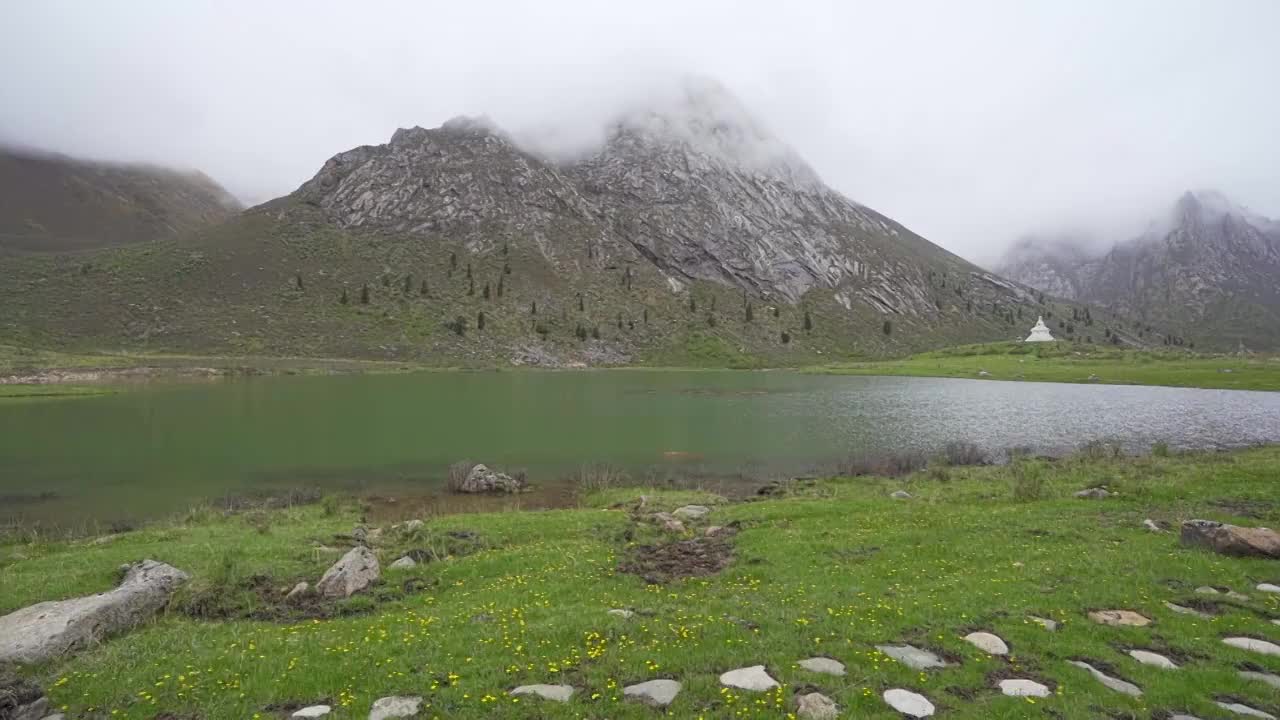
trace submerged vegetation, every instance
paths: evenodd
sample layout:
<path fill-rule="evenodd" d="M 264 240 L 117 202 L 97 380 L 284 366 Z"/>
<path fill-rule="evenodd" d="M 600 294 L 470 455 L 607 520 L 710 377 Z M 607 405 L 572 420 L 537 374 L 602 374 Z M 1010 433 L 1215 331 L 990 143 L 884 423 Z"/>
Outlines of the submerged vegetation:
<path fill-rule="evenodd" d="M 623 697 L 622 686 L 659 677 L 685 684 L 667 714 L 684 718 L 790 717 L 797 694 L 819 690 L 838 704 L 844 717 L 899 718 L 880 698 L 891 687 L 921 693 L 949 718 L 1148 718 L 1180 712 L 1220 718 L 1217 702 L 1239 702 L 1273 713 L 1280 711 L 1274 689 L 1240 671 L 1280 673 L 1280 659 L 1223 645 L 1225 635 L 1276 639 L 1280 595 L 1254 589 L 1277 578 L 1274 560 L 1228 558 L 1179 545 L 1176 534 L 1150 530 L 1195 517 L 1274 527 L 1280 520 L 1276 483 L 1280 449 L 1127 457 L 1099 445 L 1057 461 L 1016 453 L 1011 463 L 991 466 L 964 446 L 896 478 L 869 475 L 779 483 L 755 501 L 728 502 L 704 492 L 623 487 L 611 471 L 584 469 L 578 509 L 430 516 L 423 525 L 360 529 L 367 510 L 356 500 L 306 497 L 278 509 L 232 504 L 98 540 L 59 539 L 26 532 L 0 543 L 0 611 L 110 588 L 119 564 L 153 557 L 194 576 L 157 620 L 80 655 L 22 671 L 73 717 L 287 717 L 291 709 L 318 702 L 334 705 L 338 717 L 364 717 L 375 699 L 389 695 L 421 695 L 426 718 L 650 718 L 657 711 Z M 288 605 L 284 593 L 300 580 L 314 582 L 336 557 L 366 534 L 384 564 L 380 583 L 351 599 Z M 727 670 L 761 663 L 782 687 L 762 694 L 719 686 L 717 676 Z M 893 661 L 875 646 L 906 643 L 934 652 L 949 666 L 921 672 Z M 567 704 L 508 696 L 511 687 L 531 683 L 569 684 L 578 689 Z M 1148 627 L 1115 627 L 1092 622 L 1088 611 L 1127 608 L 1154 620 Z M 1033 679 L 1051 689 L 1047 698 L 1005 698 L 995 684 L 1013 677 Z M 1139 698 L 1107 689 L 1072 662 L 1085 661 L 1143 689 Z M 961 639 L 975 630 L 995 633 L 1009 644 L 1009 657 L 989 656 Z M 677 532 L 645 520 L 693 502 L 710 510 L 700 519 L 689 512 Z M 816 655 L 845 663 L 846 676 L 810 673 L 797 662 Z M 1138 663 L 1127 653 L 1135 648 L 1161 653 L 1181 666 L 1174 672 Z M 1112 493 L 1104 500 L 1077 499 L 1074 492 L 1102 484 Z M 412 569 L 389 570 L 389 562 L 406 555 L 418 560 Z M 1053 632 L 1032 617 L 1060 623 Z M 1167 602 L 1201 614 L 1179 614 Z"/>

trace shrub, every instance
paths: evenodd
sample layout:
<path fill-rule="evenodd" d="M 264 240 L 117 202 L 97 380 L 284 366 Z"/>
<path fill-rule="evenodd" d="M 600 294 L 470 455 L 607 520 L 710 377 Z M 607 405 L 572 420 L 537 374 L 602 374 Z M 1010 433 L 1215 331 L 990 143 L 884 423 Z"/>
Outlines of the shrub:
<path fill-rule="evenodd" d="M 961 441 L 949 443 L 945 446 L 940 458 L 949 466 L 978 466 L 990 464 L 990 460 L 986 452 L 977 445 L 970 442 Z"/>
<path fill-rule="evenodd" d="M 928 463 L 926 455 L 919 451 L 903 451 L 894 453 L 852 456 L 837 468 L 844 476 L 863 476 L 870 475 L 886 477 L 900 477 L 925 469 Z"/>
<path fill-rule="evenodd" d="M 1038 500 L 1043 496 L 1044 486 L 1044 479 L 1041 466 L 1024 460 L 1016 460 L 1008 466 L 1011 479 L 1012 493 L 1015 500 L 1022 502 Z"/>
<path fill-rule="evenodd" d="M 1163 441 L 1160 441 L 1153 444 L 1151 450 L 1151 454 L 1156 457 L 1168 457 L 1170 454 L 1170 449 L 1168 443 Z"/>
<path fill-rule="evenodd" d="M 321 502 L 321 506 L 324 516 L 328 517 L 332 517 L 338 514 L 342 506 L 342 501 L 340 497 L 336 495 L 326 495 Z"/>
<path fill-rule="evenodd" d="M 1084 460 L 1096 461 L 1120 458 L 1123 454 L 1123 449 L 1118 441 L 1095 439 L 1085 443 L 1080 447 L 1079 454 Z"/>
<path fill-rule="evenodd" d="M 620 486 L 628 482 L 629 478 L 626 472 L 615 466 L 605 463 L 588 463 L 580 466 L 569 477 L 569 483 L 579 493 L 583 493 L 602 490 Z"/>
<path fill-rule="evenodd" d="M 447 488 L 452 492 L 460 492 L 466 480 L 476 463 L 468 460 L 463 460 L 453 463 L 449 468 L 447 483 Z"/>

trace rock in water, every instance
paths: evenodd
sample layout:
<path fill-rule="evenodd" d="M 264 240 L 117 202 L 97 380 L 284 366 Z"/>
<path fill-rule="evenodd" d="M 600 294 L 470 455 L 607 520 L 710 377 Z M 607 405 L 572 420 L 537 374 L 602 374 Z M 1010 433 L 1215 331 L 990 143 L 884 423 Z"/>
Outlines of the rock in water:
<path fill-rule="evenodd" d="M 1114 626 L 1129 626 L 1142 627 L 1150 624 L 1151 620 L 1140 614 L 1129 610 L 1103 610 L 1088 612 L 1088 617 L 1095 622 Z"/>
<path fill-rule="evenodd" d="M 378 699 L 374 702 L 367 720 L 390 720 L 394 718 L 407 718 L 414 717 L 418 714 L 423 698 L 416 696 L 392 696 Z"/>
<path fill-rule="evenodd" d="M 993 655 L 1007 655 L 1009 651 L 1006 643 L 1000 638 L 993 634 L 985 632 L 974 632 L 964 637 L 964 640 L 987 653 Z"/>
<path fill-rule="evenodd" d="M 1221 554 L 1236 556 L 1248 556 L 1280 558 L 1280 534 L 1268 528 L 1236 526 L 1207 520 L 1190 520 L 1182 524 L 1180 539 L 1183 545 L 1205 547 Z"/>
<path fill-rule="evenodd" d="M 1135 685 L 1120 679 L 1112 677 L 1095 668 L 1090 664 L 1080 661 L 1068 661 L 1068 664 L 1084 669 L 1105 686 L 1117 692 L 1134 697 L 1142 696 L 1142 690 Z"/>
<path fill-rule="evenodd" d="M 912 668 L 920 670 L 946 667 L 947 663 L 933 653 L 907 645 L 896 646 L 884 645 L 877 645 L 876 649 L 895 660 Z"/>
<path fill-rule="evenodd" d="M 838 716 L 838 708 L 833 700 L 820 693 L 815 692 L 798 696 L 796 715 L 801 720 L 836 720 Z"/>
<path fill-rule="evenodd" d="M 719 679 L 721 684 L 730 687 L 753 691 L 763 691 L 772 690 L 780 685 L 767 672 L 762 664 L 728 671 L 722 674 Z"/>
<path fill-rule="evenodd" d="M 1141 650 L 1130 650 L 1129 655 L 1139 662 L 1143 664 L 1149 665 L 1163 669 L 1173 670 L 1178 669 L 1178 666 L 1166 657 L 1157 653 Z"/>
<path fill-rule="evenodd" d="M 657 679 L 625 687 L 624 696 L 638 700 L 654 707 L 666 707 L 673 701 L 683 687 L 680 682 L 668 679 Z"/>
<path fill-rule="evenodd" d="M 380 577 L 380 567 L 376 556 L 368 547 L 360 546 L 349 551 L 326 571 L 316 586 L 316 590 L 323 596 L 329 598 L 345 598 L 366 588 Z"/>
<path fill-rule="evenodd" d="M 123 582 L 113 591 L 68 600 L 44 602 L 21 609 L 0 618 L 0 663 L 37 663 L 63 656 L 109 636 L 126 630 L 144 621 L 167 604 L 173 591 L 190 578 L 186 573 L 166 564 L 149 559 L 127 567 Z"/>
<path fill-rule="evenodd" d="M 510 691 L 509 695 L 516 696 L 529 695 L 556 702 L 568 702 L 575 691 L 572 686 L 565 685 L 535 684 L 533 685 L 519 686 Z"/>
<path fill-rule="evenodd" d="M 886 690 L 882 696 L 886 703 L 903 715 L 914 718 L 922 718 L 932 716 L 935 711 L 933 704 L 922 695 L 902 689 L 895 689 Z"/>
<path fill-rule="evenodd" d="M 821 657 L 814 657 L 799 661 L 798 665 L 807 671 L 835 676 L 843 676 L 847 673 L 844 664 L 831 658 Z"/>
<path fill-rule="evenodd" d="M 1047 697 L 1051 694 L 1049 688 L 1042 684 L 1028 679 L 1007 679 L 999 682 L 998 686 L 1004 695 L 1016 697 Z"/>
<path fill-rule="evenodd" d="M 493 471 L 483 464 L 476 464 L 470 471 L 458 491 L 465 493 L 515 493 L 525 489 L 526 485 L 520 478 L 514 478 L 504 473 Z"/>

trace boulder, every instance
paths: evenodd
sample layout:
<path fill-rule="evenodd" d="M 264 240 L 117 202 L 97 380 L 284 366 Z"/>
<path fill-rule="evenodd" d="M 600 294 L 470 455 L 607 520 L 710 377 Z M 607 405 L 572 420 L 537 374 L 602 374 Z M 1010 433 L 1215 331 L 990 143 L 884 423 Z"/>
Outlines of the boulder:
<path fill-rule="evenodd" d="M 898 490 L 891 493 L 890 497 L 894 499 L 911 499 L 912 497 L 909 493 L 903 490 Z"/>
<path fill-rule="evenodd" d="M 1248 680 L 1261 682 L 1266 684 L 1277 690 L 1280 690 L 1280 675 L 1254 671 L 1239 671 L 1238 676 L 1243 679 Z"/>
<path fill-rule="evenodd" d="M 966 635 L 963 639 L 979 649 L 991 655 L 1007 655 L 1009 651 L 1007 644 L 1000 638 L 992 633 L 982 632 L 976 632 Z"/>
<path fill-rule="evenodd" d="M 1087 671 L 1097 680 L 1105 686 L 1114 691 L 1133 697 L 1138 697 L 1142 695 L 1142 690 L 1135 685 L 1120 679 L 1109 676 L 1091 665 L 1082 661 L 1068 661 L 1068 664 L 1078 667 Z"/>
<path fill-rule="evenodd" d="M 1275 716 L 1266 712 L 1238 702 L 1233 702 L 1215 701 L 1216 706 L 1236 714 L 1251 717 L 1259 718 L 1263 720 L 1277 720 Z"/>
<path fill-rule="evenodd" d="M 1047 686 L 1029 679 L 1004 679 L 997 684 L 1003 695 L 1015 697 L 1038 697 L 1042 698 L 1050 696 L 1050 691 Z"/>
<path fill-rule="evenodd" d="M 1149 518 L 1144 520 L 1142 524 L 1144 528 L 1151 532 L 1158 533 L 1164 533 L 1165 529 L 1161 527 L 1158 523 Z"/>
<path fill-rule="evenodd" d="M 779 687 L 779 683 L 768 674 L 763 665 L 756 665 L 728 671 L 720 675 L 719 680 L 722 685 L 750 691 L 767 691 Z"/>
<path fill-rule="evenodd" d="M 380 577 L 380 567 L 376 555 L 367 547 L 359 546 L 349 551 L 326 571 L 316 586 L 317 592 L 327 598 L 345 598 L 366 588 Z"/>
<path fill-rule="evenodd" d="M 837 720 L 839 711 L 836 704 L 829 698 L 821 693 L 811 692 L 798 697 L 796 715 L 801 720 Z"/>
<path fill-rule="evenodd" d="M 333 711 L 330 705 L 314 705 L 302 708 L 291 714 L 290 718 L 317 718 L 329 715 Z"/>
<path fill-rule="evenodd" d="M 876 645 L 877 650 L 895 660 L 913 669 L 922 670 L 946 667 L 948 664 L 934 653 L 908 645 Z"/>
<path fill-rule="evenodd" d="M 494 471 L 483 464 L 476 464 L 469 472 L 463 483 L 459 486 L 458 491 L 465 493 L 515 493 L 524 490 L 528 484 L 520 477 L 513 477 L 504 473 Z"/>
<path fill-rule="evenodd" d="M 619 609 L 609 609 L 606 614 L 623 619 L 630 619 L 634 614 L 634 612 L 630 610 L 617 608 Z"/>
<path fill-rule="evenodd" d="M 1083 499 L 1104 499 L 1110 496 L 1112 494 L 1104 488 L 1100 487 L 1096 487 L 1092 488 L 1088 488 L 1074 493 L 1075 497 Z"/>
<path fill-rule="evenodd" d="M 409 569 L 415 567 L 417 563 L 412 557 L 406 555 L 398 559 L 389 565 L 389 570 L 398 570 Z"/>
<path fill-rule="evenodd" d="M 847 673 L 844 664 L 834 659 L 823 657 L 814 657 L 799 661 L 798 665 L 802 668 L 811 672 L 836 676 L 843 676 Z"/>
<path fill-rule="evenodd" d="M 309 583 L 303 581 L 298 583 L 286 594 L 284 599 L 288 603 L 298 602 L 302 599 L 309 593 L 310 589 Z"/>
<path fill-rule="evenodd" d="M 1128 610 L 1101 610 L 1088 612 L 1088 617 L 1096 623 L 1114 626 L 1127 626 L 1142 627 L 1151 623 L 1150 619 L 1138 613 Z"/>
<path fill-rule="evenodd" d="M 1205 520 L 1191 520 L 1183 523 L 1180 536 L 1182 544 L 1194 547 L 1206 547 L 1221 554 L 1235 556 L 1250 556 L 1276 558 L 1280 559 L 1280 534 L 1268 528 L 1260 527 L 1245 527 Z"/>
<path fill-rule="evenodd" d="M 1223 643 L 1231 647 L 1261 654 L 1275 656 L 1280 656 L 1280 646 L 1269 641 L 1246 637 L 1229 637 L 1223 639 Z"/>
<path fill-rule="evenodd" d="M 898 712 L 908 717 L 915 718 L 922 718 L 932 716 L 936 710 L 933 704 L 923 695 L 903 689 L 897 688 L 885 691 L 882 695 L 885 702 Z"/>
<path fill-rule="evenodd" d="M 0 618 L 0 663 L 36 663 L 57 658 L 85 647 L 111 635 L 127 630 L 149 618 L 167 604 L 174 590 L 189 579 L 188 574 L 169 565 L 152 560 L 146 560 L 127 567 L 123 581 L 113 591 L 67 600 L 44 602 L 21 609 Z"/>
<path fill-rule="evenodd" d="M 695 520 L 700 519 L 710 513 L 710 508 L 702 505 L 687 505 L 676 509 L 672 513 L 673 516 L 683 520 Z"/>
<path fill-rule="evenodd" d="M 519 686 L 510 691 L 509 695 L 516 696 L 529 695 L 556 702 L 568 702 L 575 691 L 572 686 L 565 685 L 535 684 L 533 685 Z"/>
<path fill-rule="evenodd" d="M 650 706 L 662 708 L 671 704 L 682 689 L 681 683 L 668 679 L 657 679 L 625 687 L 623 693 L 625 697 L 638 700 Z"/>
<path fill-rule="evenodd" d="M 1255 588 L 1257 591 L 1269 593 L 1280 593 L 1280 585 L 1269 583 L 1260 583 Z"/>
<path fill-rule="evenodd" d="M 1136 650 L 1130 650 L 1128 654 L 1134 659 L 1143 664 L 1169 670 L 1175 670 L 1179 667 L 1168 658 L 1160 654 L 1148 651 L 1135 649 Z"/>
<path fill-rule="evenodd" d="M 381 698 L 375 701 L 370 711 L 368 720 L 390 720 L 394 718 L 408 718 L 417 716 L 423 700 L 420 696 L 391 696 Z"/>
<path fill-rule="evenodd" d="M 41 697 L 34 701 L 17 707 L 14 714 L 0 717 L 7 717 L 13 720 L 43 720 L 46 716 L 50 709 L 49 700 L 45 697 Z M 1 704 L 0 709 L 4 709 Z"/>

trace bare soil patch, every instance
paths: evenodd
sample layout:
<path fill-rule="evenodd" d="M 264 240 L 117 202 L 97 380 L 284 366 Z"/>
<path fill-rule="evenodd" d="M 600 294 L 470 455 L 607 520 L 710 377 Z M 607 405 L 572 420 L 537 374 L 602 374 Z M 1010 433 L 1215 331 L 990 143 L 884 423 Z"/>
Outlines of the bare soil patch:
<path fill-rule="evenodd" d="M 721 537 L 699 538 L 654 545 L 644 545 L 634 548 L 620 562 L 618 568 L 620 572 L 637 575 L 650 584 L 666 584 L 675 580 L 688 577 L 703 577 L 717 574 L 733 560 L 733 546 Z"/>

